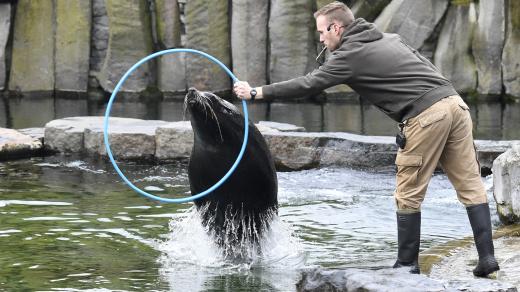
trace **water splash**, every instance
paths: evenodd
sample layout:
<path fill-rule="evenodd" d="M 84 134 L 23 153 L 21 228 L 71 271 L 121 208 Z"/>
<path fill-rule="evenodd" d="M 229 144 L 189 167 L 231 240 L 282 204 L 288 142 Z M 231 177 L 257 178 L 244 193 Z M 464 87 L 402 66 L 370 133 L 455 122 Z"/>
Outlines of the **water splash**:
<path fill-rule="evenodd" d="M 217 243 L 209 228 L 202 223 L 202 213 L 207 210 L 197 210 L 194 206 L 185 212 L 183 216 L 173 218 L 170 222 L 170 232 L 167 239 L 157 247 L 164 254 L 160 257 L 159 261 L 165 269 L 185 268 L 186 264 L 210 269 L 218 268 L 222 271 L 238 271 L 261 267 L 292 267 L 296 269 L 304 265 L 304 257 L 303 248 L 299 240 L 294 234 L 290 226 L 273 213 L 269 215 L 269 224 L 264 224 L 265 232 L 261 233 L 244 226 L 252 226 L 247 222 L 241 221 L 239 226 L 234 218 L 227 217 L 228 224 L 225 232 L 234 232 L 240 227 L 247 231 L 235 238 L 226 239 L 223 246 Z M 262 234 L 258 241 L 254 239 L 258 234 Z"/>

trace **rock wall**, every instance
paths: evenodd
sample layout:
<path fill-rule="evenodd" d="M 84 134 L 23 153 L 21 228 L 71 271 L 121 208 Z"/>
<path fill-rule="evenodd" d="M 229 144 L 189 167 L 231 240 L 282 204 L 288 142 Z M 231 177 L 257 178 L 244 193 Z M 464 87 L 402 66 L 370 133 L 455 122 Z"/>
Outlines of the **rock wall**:
<path fill-rule="evenodd" d="M 20 0 L 0 5 L 0 89 L 17 92 L 46 91 L 89 92 L 92 88 L 111 93 L 121 77 L 134 63 L 155 50 L 186 47 L 204 51 L 216 57 L 233 70 L 238 77 L 256 86 L 285 80 L 306 74 L 318 66 L 315 60 L 318 40 L 313 12 L 333 0 L 208 1 L 198 0 L 158 0 L 136 1 L 110 0 L 63 0 L 41 1 Z M 409 44 L 422 52 L 450 79 L 460 93 L 470 93 L 475 99 L 496 99 L 505 94 L 515 99 L 520 99 L 520 20 L 520 1 L 506 0 L 352 0 L 343 2 L 351 7 L 356 16 L 372 21 L 384 32 L 399 33 Z M 134 72 L 122 87 L 122 91 L 140 93 L 148 89 L 159 90 L 165 97 L 174 96 L 192 86 L 203 90 L 224 91 L 231 89 L 230 79 L 218 66 L 201 57 L 176 53 L 149 61 Z"/>
<path fill-rule="evenodd" d="M 105 4 L 105 0 L 92 0 L 92 31 L 91 38 L 90 75 L 93 76 L 101 70 L 106 54 L 108 45 L 109 33 L 108 29 L 109 23 Z M 96 87 L 100 85 L 97 82 L 96 85 L 91 85 L 91 87 Z M 94 82 L 98 80 L 93 79 Z"/>
<path fill-rule="evenodd" d="M 317 64 L 315 60 L 317 49 L 315 39 L 315 21 L 313 17 L 314 6 L 315 2 L 311 0 L 271 0 L 271 5 L 269 21 L 270 51 L 269 69 L 270 71 L 270 82 L 278 82 L 297 77 L 311 71 Z"/>
<path fill-rule="evenodd" d="M 497 95 L 502 93 L 502 76 L 501 59 L 505 36 L 505 4 L 504 0 L 480 0 L 479 6 L 477 26 L 472 48 L 477 67 L 478 79 L 478 92 L 482 94 Z"/>
<path fill-rule="evenodd" d="M 181 25 L 179 4 L 177 0 L 157 0 L 156 3 L 157 26 L 159 46 L 161 49 L 181 47 Z M 158 89 L 166 94 L 180 92 L 185 92 L 187 88 L 186 75 L 186 57 L 184 53 L 175 53 L 159 57 L 158 66 Z"/>
<path fill-rule="evenodd" d="M 84 1 L 55 0 L 56 21 L 55 44 L 55 89 L 61 91 L 86 92 L 88 88 L 88 79 L 90 50 L 90 32 L 92 16 L 91 15 L 91 1 Z"/>
<path fill-rule="evenodd" d="M 245 0 L 232 0 L 232 12 L 233 14 L 231 28 L 231 44 L 233 64 L 233 71 L 239 80 L 248 80 L 252 86 L 260 86 L 267 83 L 267 61 L 268 31 L 269 1 Z"/>
<path fill-rule="evenodd" d="M 505 8 L 508 13 L 507 31 L 505 45 L 503 51 L 502 61 L 503 81 L 505 89 L 505 93 L 512 96 L 520 96 L 520 21 L 520 1 L 509 0 L 509 6 Z"/>
<path fill-rule="evenodd" d="M 38 91 L 50 91 L 54 90 L 55 77 L 54 64 L 54 20 L 55 18 L 53 1 L 42 1 L 20 0 L 17 5 L 14 27 L 14 34 L 12 54 L 11 72 L 9 78 L 9 89 L 12 91 L 27 92 Z"/>
<path fill-rule="evenodd" d="M 462 4 L 454 4 L 450 7 L 444 23 L 438 40 L 434 58 L 434 63 L 445 76 L 452 81 L 457 91 L 464 92 L 469 92 L 475 89 L 477 84 L 476 66 L 471 53 L 471 45 L 476 24 L 476 12 L 474 3 L 466 3 Z"/>
<path fill-rule="evenodd" d="M 139 60 L 152 53 L 152 35 L 149 11 L 145 1 L 106 0 L 105 4 L 108 20 L 108 41 L 105 58 L 102 66 L 96 77 L 101 87 L 108 92 L 112 92 L 114 88 L 127 70 Z M 151 68 L 153 60 L 141 65 L 141 66 L 133 72 L 123 85 L 120 91 L 129 92 L 140 92 L 145 90 L 152 82 L 153 77 Z"/>
<path fill-rule="evenodd" d="M 5 86 L 6 76 L 6 47 L 8 39 L 10 27 L 11 19 L 11 4 L 7 3 L 8 4 L 0 4 L 0 90 L 3 90 Z"/>
<path fill-rule="evenodd" d="M 351 8 L 351 9 L 356 18 L 357 17 L 363 18 L 368 21 L 374 21 L 381 12 L 392 0 L 365 0 L 363 1 L 356 1 Z"/>
<path fill-rule="evenodd" d="M 231 63 L 229 26 L 230 26 L 228 15 L 228 1 L 190 0 L 186 2 L 186 23 L 187 47 L 203 51 L 217 58 L 225 65 L 229 68 Z M 231 85 L 230 77 L 217 65 L 203 57 L 195 55 L 191 55 L 187 60 L 187 82 L 190 87 L 195 87 L 200 90 L 224 91 L 229 89 Z"/>
<path fill-rule="evenodd" d="M 442 18 L 448 6 L 448 0 L 424 0 L 420 1 L 414 0 L 408 0 L 398 1 L 394 0 L 392 4 L 394 10 L 392 14 L 386 17 L 390 18 L 383 21 L 387 25 L 380 27 L 387 32 L 400 34 L 407 43 L 413 47 L 418 49 L 422 48 L 425 42 L 432 33 Z M 376 19 L 376 24 L 379 22 Z"/>

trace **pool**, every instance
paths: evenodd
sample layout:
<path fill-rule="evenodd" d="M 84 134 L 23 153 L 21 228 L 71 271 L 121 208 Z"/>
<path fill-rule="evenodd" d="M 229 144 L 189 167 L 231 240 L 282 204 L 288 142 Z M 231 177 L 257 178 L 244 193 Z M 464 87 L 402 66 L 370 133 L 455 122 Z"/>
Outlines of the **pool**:
<path fill-rule="evenodd" d="M 392 266 L 396 253 L 396 236 L 395 213 L 392 191 L 395 185 L 393 171 L 368 172 L 342 168 L 330 168 L 278 173 L 279 187 L 279 214 L 262 244 L 263 252 L 249 262 L 231 263 L 224 261 L 203 228 L 192 204 L 164 204 L 149 200 L 135 193 L 122 183 L 110 164 L 100 159 L 89 159 L 72 155 L 58 155 L 49 157 L 0 162 L 0 291 L 294 291 L 302 269 L 317 266 L 332 268 L 354 267 L 368 269 Z M 421 250 L 449 240 L 472 234 L 465 210 L 456 198 L 455 192 L 444 174 L 434 174 L 423 208 Z M 130 180 L 140 187 L 160 195 L 185 196 L 189 194 L 186 163 L 155 164 L 121 161 L 120 166 Z M 492 180 L 491 176 L 483 178 L 487 188 L 491 189 Z M 491 204 L 494 221 L 497 212 Z"/>

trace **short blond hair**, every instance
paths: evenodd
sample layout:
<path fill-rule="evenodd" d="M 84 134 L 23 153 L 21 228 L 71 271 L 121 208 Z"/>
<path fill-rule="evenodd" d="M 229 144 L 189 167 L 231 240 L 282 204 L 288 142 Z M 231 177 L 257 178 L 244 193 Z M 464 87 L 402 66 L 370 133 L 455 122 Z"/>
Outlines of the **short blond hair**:
<path fill-rule="evenodd" d="M 351 24 L 355 19 L 353 13 L 347 5 L 343 3 L 338 1 L 333 2 L 323 6 L 319 10 L 314 13 L 314 19 L 321 15 L 325 16 L 329 22 L 337 21 L 341 23 L 343 26 L 347 26 Z"/>

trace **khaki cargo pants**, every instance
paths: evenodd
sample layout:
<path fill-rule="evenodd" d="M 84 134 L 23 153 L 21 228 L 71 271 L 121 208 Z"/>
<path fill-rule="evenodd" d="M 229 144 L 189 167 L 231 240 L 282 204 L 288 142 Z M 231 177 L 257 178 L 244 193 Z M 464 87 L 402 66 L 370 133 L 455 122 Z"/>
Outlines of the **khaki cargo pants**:
<path fill-rule="evenodd" d="M 480 174 L 480 168 L 475 151 L 472 133 L 472 123 L 468 107 L 461 97 L 457 95 L 444 98 L 428 108 L 416 117 L 408 119 L 404 128 L 404 132 L 407 142 L 404 149 L 399 149 L 396 159 L 397 171 L 397 181 L 394 195 L 398 210 L 419 211 L 424 198 L 430 180 L 435 169 L 439 162 L 441 166 L 456 190 L 458 198 L 465 206 L 487 202 L 487 195 Z"/>

